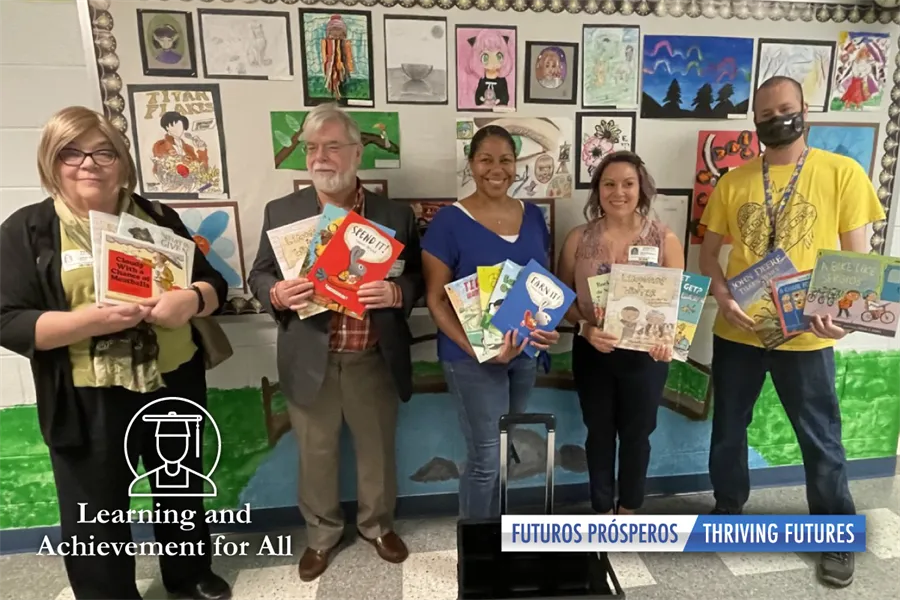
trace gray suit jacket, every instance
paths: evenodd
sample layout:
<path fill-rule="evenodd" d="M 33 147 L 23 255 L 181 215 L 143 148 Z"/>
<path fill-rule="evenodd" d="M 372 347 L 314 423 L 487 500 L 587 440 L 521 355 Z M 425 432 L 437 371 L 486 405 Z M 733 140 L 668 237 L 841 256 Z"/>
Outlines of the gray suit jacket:
<path fill-rule="evenodd" d="M 283 278 L 266 234 L 268 230 L 316 215 L 318 206 L 315 189 L 311 187 L 271 201 L 266 205 L 259 249 L 248 279 L 251 291 L 278 324 L 277 347 L 277 364 L 280 386 L 288 399 L 299 405 L 309 404 L 315 399 L 324 379 L 327 361 L 330 326 L 333 313 L 329 311 L 301 320 L 293 311 L 276 311 L 270 301 L 270 289 Z M 412 369 L 410 352 L 411 334 L 407 320 L 414 305 L 424 293 L 424 282 L 422 274 L 420 242 L 414 214 L 410 206 L 395 202 L 365 190 L 365 218 L 397 231 L 395 238 L 405 246 L 398 260 L 405 261 L 404 272 L 392 280 L 402 288 L 403 307 L 399 309 L 381 309 L 369 311 L 372 326 L 378 335 L 378 348 L 392 375 L 401 401 L 408 401 L 412 394 Z"/>

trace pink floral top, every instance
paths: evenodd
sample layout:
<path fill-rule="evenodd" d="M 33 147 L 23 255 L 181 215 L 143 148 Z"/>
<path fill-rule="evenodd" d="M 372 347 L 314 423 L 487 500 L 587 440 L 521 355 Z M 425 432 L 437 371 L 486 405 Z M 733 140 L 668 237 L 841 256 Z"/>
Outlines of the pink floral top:
<path fill-rule="evenodd" d="M 643 226 L 637 236 L 628 244 L 619 249 L 615 249 L 605 234 L 607 226 L 605 218 L 600 218 L 589 223 L 584 230 L 575 253 L 574 281 L 579 311 L 587 318 L 601 319 L 603 315 L 596 315 L 586 278 L 596 275 L 609 274 L 612 264 L 628 264 L 628 246 L 654 246 L 659 249 L 658 264 L 664 264 L 665 258 L 664 241 L 670 229 L 665 224 L 645 218 Z"/>

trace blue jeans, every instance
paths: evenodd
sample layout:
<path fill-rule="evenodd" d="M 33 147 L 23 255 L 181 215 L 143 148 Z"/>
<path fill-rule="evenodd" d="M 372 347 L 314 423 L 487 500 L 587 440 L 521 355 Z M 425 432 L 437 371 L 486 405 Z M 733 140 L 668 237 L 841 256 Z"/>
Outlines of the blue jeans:
<path fill-rule="evenodd" d="M 520 356 L 507 365 L 480 363 L 471 358 L 442 364 L 449 391 L 458 407 L 460 425 L 466 442 L 467 460 L 460 478 L 459 505 L 461 518 L 487 518 L 499 516 L 499 477 L 500 447 L 499 420 L 502 415 L 525 412 L 527 401 L 536 379 L 536 360 Z"/>
<path fill-rule="evenodd" d="M 848 487 L 845 452 L 841 440 L 841 416 L 835 386 L 834 352 L 832 348 L 812 351 L 771 351 L 726 340 L 717 336 L 714 339 L 712 373 L 714 390 L 713 422 L 709 466 L 717 507 L 735 511 L 741 510 L 750 494 L 747 429 L 752 419 L 754 406 L 765 381 L 766 371 L 770 373 L 780 400 L 795 432 L 803 458 L 809 514 L 855 514 L 855 507 Z"/>

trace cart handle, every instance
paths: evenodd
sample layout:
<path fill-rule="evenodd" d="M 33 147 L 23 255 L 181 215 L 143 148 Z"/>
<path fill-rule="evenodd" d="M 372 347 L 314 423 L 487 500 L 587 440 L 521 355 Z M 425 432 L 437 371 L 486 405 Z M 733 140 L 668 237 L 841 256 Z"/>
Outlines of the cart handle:
<path fill-rule="evenodd" d="M 517 414 L 505 414 L 500 417 L 499 422 L 499 427 L 500 431 L 508 431 L 511 425 L 545 425 L 548 431 L 555 431 L 556 427 L 556 418 L 554 414 L 531 413 L 519 413 Z"/>

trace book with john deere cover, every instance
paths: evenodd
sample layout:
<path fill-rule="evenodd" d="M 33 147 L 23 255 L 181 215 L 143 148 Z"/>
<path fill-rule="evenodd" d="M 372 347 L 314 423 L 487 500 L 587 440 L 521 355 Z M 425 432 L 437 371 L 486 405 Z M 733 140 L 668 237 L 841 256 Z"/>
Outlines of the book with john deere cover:
<path fill-rule="evenodd" d="M 864 332 L 889 337 L 896 336 L 900 311 L 900 257 L 822 250 L 818 254 L 803 312 L 806 319 L 815 315 L 831 315 L 834 323 L 847 330 Z"/>
<path fill-rule="evenodd" d="M 615 347 L 646 352 L 659 345 L 674 347 L 675 333 L 683 271 L 679 269 L 629 264 L 614 264 L 611 268 L 604 331 L 620 338 Z"/>
<path fill-rule="evenodd" d="M 462 326 L 468 340 L 479 362 L 484 362 L 493 358 L 499 354 L 500 347 L 496 345 L 486 348 L 484 330 L 482 323 L 482 313 L 477 273 L 476 273 L 447 284 L 444 286 L 451 304 Z"/>
<path fill-rule="evenodd" d="M 771 278 L 770 285 L 774 303 L 784 335 L 788 338 L 793 337 L 809 330 L 809 319 L 803 316 L 804 308 L 812 274 L 811 270 Z"/>
<path fill-rule="evenodd" d="M 683 362 L 687 361 L 689 352 L 711 283 L 711 278 L 702 275 L 691 273 L 684 273 L 681 287 L 673 353 L 673 358 Z"/>
<path fill-rule="evenodd" d="M 515 282 L 501 305 L 491 319 L 492 324 L 503 333 L 515 329 L 518 333 L 517 342 L 520 343 L 535 330 L 553 331 L 562 319 L 575 298 L 575 293 L 536 261 L 532 259 L 518 274 Z M 539 351 L 529 344 L 523 352 L 530 357 L 536 357 Z"/>
<path fill-rule="evenodd" d="M 726 282 L 736 302 L 747 315 L 755 321 L 754 331 L 766 349 L 776 348 L 786 342 L 788 338 L 784 335 L 772 295 L 770 283 L 772 278 L 796 273 L 796 269 L 784 251 L 779 248 Z"/>

